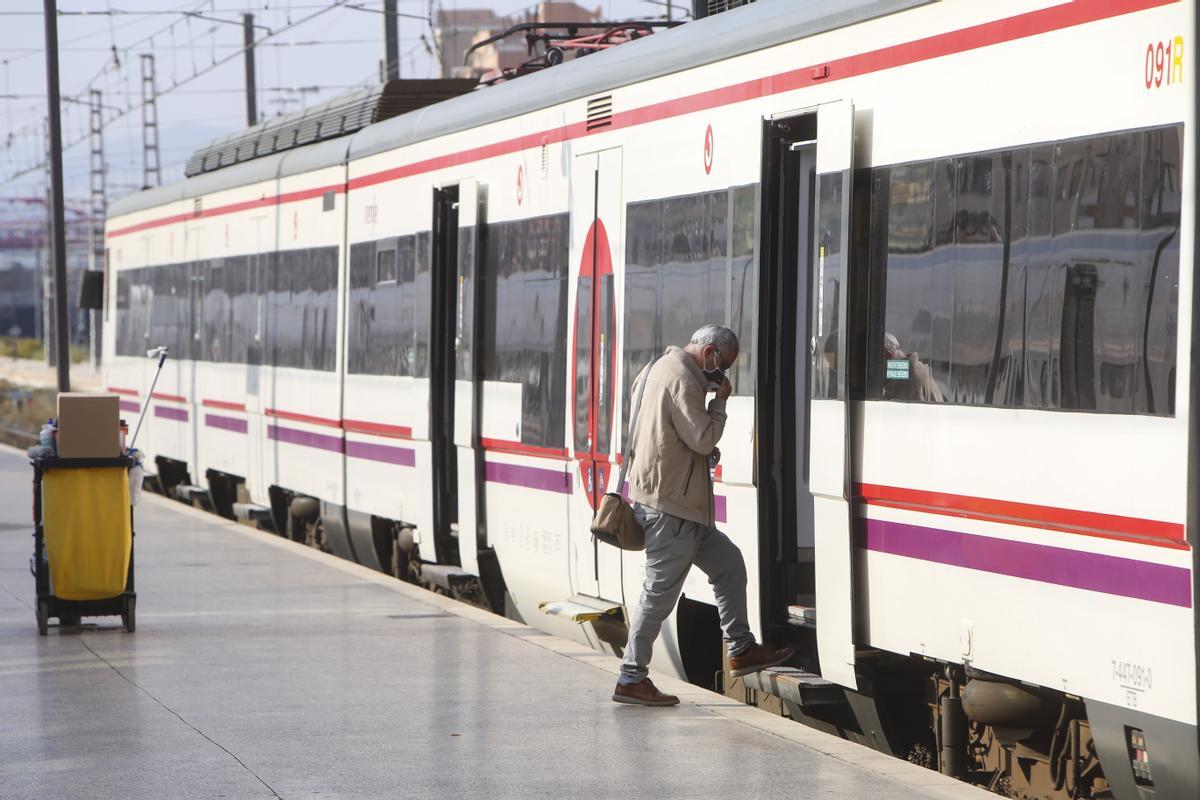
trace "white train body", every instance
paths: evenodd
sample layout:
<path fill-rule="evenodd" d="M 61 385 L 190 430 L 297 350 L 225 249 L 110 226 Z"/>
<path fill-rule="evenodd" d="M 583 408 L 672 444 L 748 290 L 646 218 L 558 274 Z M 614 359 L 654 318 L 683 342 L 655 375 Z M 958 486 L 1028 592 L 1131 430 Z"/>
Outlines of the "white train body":
<path fill-rule="evenodd" d="M 634 333 L 656 344 L 675 312 L 683 325 L 717 320 L 747 333 L 715 488 L 719 526 L 739 545 L 749 566 L 752 625 L 771 636 L 773 562 L 812 565 L 821 675 L 851 690 L 862 690 L 863 662 L 876 652 L 971 668 L 1084 700 L 1107 778 L 1119 800 L 1149 791 L 1118 758 L 1129 727 L 1147 731 L 1159 798 L 1197 793 L 1196 555 L 1193 342 L 1196 75 L 1188 48 L 1196 29 L 1193 3 L 1146 0 L 761 4 L 399 117 L 338 139 L 239 164 L 115 203 L 108 221 L 105 379 L 131 417 L 149 386 L 153 363 L 137 353 L 159 343 L 173 346 L 138 442 L 150 458 L 186 466 L 194 484 L 212 472 L 242 481 L 242 502 L 279 506 L 274 491 L 321 500 L 330 550 L 387 569 L 377 521 L 411 530 L 422 559 L 482 575 L 481 551 L 498 563 L 514 614 L 531 624 L 602 648 L 596 629 L 539 613 L 539 604 L 580 595 L 631 607 L 640 589 L 643 555 L 595 545 L 589 532 L 595 490 L 615 491 Z M 771 266 L 760 231 L 770 213 L 765 133 L 776 120 L 815 125 L 815 175 L 853 174 L 856 202 L 893 205 L 877 216 L 900 237 L 904 202 L 940 215 L 902 169 L 928 164 L 933 196 L 941 158 L 956 177 L 954 267 L 930 267 L 930 295 L 946 269 L 954 269 L 947 316 L 864 290 L 864 337 L 909 316 L 931 319 L 898 336 L 915 359 L 942 348 L 939 324 L 964 333 L 928 361 L 947 403 L 894 402 L 868 386 L 810 399 L 809 358 L 779 375 L 767 374 L 756 352 L 784 339 L 813 358 L 835 330 L 819 276 L 810 297 L 802 264 L 796 328 L 763 329 L 766 298 L 738 306 L 738 220 L 750 220 L 757 288 Z M 972 254 L 993 270 L 1017 234 L 995 234 L 970 251 L 969 158 L 1029 159 L 1031 176 L 1040 154 L 1124 133 L 1141 149 L 1131 222 L 1095 233 L 1081 207 L 1102 202 L 1077 186 L 1070 227 L 1019 240 L 1026 276 L 1033 275 L 1039 247 L 1094 254 L 1097 267 L 1064 266 L 1063 308 L 1107 308 L 1111 279 L 1074 289 L 1125 249 L 1159 241 L 1143 330 L 1134 340 L 1099 345 L 1137 367 L 1133 377 L 1110 365 L 1094 380 L 1104 398 L 1146 405 L 1111 414 L 1053 379 L 1045 396 L 1032 389 L 1039 335 L 1031 306 L 1023 309 L 1020 402 L 971 402 L 967 370 L 972 326 L 991 273 L 969 273 Z M 628 306 L 641 216 L 690 212 L 637 204 L 698 196 L 714 208 L 709 264 L 725 263 L 722 290 L 703 289 L 726 318 L 710 320 L 685 297 L 661 296 L 654 318 Z M 772 496 L 809 501 L 781 545 L 764 509 L 765 442 L 806 477 Z M 916 246 L 908 274 L 900 251 L 861 240 L 891 267 L 851 256 L 852 277 L 916 275 L 937 241 Z M 777 416 L 809 421 L 792 440 L 763 417 L 763 395 L 792 380 L 804 394 Z M 665 630 L 655 666 L 687 675 L 688 633 L 680 623 Z M 457 263 L 452 334 L 439 341 L 436 281 Z M 515 245 L 540 247 L 553 264 L 490 272 Z M 169 266 L 181 277 L 144 307 L 146 275 Z M 1148 197 L 1153 162 L 1180 203 L 1173 210 Z M 705 577 L 693 570 L 683 594 L 698 604 L 715 603 Z M 529 354 L 558 337 L 525 379 L 508 349 Z M 1150 147 L 1179 138 L 1172 177 Z M 440 468 L 457 512 L 436 511 Z M 225 299 L 212 294 L 224 270 L 242 272 Z M 1062 374 L 1065 337 L 1048 346 L 1053 374 Z M 1177 218 L 1175 233 L 1150 226 L 1151 209 Z M 674 270 L 675 245 L 662 242 L 661 275 Z M 118 330 L 123 314 L 163 318 Z M 437 228 L 450 221 L 458 239 L 449 251 Z M 984 224 L 998 230 L 995 183 Z M 862 211 L 842 220 L 853 246 Z M 1177 258 L 1176 278 L 1159 271 L 1159 258 Z M 453 417 L 436 416 L 450 389 L 453 383 Z M 894 300 L 893 313 L 874 321 L 871 309 Z M 215 361 L 210 330 L 227 332 Z M 808 268 L 825 270 L 823 246 Z"/>

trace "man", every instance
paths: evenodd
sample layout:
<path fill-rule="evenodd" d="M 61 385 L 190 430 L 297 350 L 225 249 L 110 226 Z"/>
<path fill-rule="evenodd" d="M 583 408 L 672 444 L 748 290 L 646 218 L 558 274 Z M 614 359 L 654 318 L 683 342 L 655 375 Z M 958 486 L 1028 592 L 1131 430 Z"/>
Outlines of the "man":
<path fill-rule="evenodd" d="M 887 399 L 927 403 L 943 403 L 943 397 L 929 367 L 921 361 L 917 352 L 906 354 L 893 334 L 884 332 L 884 357 L 887 362 L 907 361 L 907 369 L 898 371 L 903 377 L 888 378 L 885 382 L 884 395 Z"/>
<path fill-rule="evenodd" d="M 646 531 L 646 570 L 642 593 L 632 618 L 620 676 L 612 698 L 616 702 L 655 706 L 676 705 L 679 698 L 659 692 L 647 676 L 653 643 L 679 598 L 685 577 L 693 564 L 705 572 L 714 588 L 733 675 L 742 675 L 782 663 L 792 655 L 791 649 L 775 650 L 757 645 L 747 622 L 746 568 L 740 550 L 715 527 L 713 493 L 709 470 L 710 458 L 719 459 L 717 447 L 726 420 L 725 405 L 733 389 L 724 372 L 738 357 L 738 340 L 733 330 L 709 323 L 695 332 L 686 348 L 671 347 L 636 380 L 632 396 L 646 383 L 637 417 L 628 478 L 636 518 Z M 715 391 L 715 398 L 705 407 L 706 392 Z"/>

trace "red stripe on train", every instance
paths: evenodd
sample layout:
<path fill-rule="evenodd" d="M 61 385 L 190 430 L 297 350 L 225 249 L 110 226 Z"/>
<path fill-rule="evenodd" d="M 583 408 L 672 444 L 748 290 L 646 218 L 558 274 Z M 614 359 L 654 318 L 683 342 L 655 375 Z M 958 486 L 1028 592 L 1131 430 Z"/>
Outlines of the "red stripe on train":
<path fill-rule="evenodd" d="M 341 420 L 308 415 L 285 411 L 277 409 L 269 408 L 264 411 L 265 415 L 273 417 L 328 427 L 341 428 L 342 424 Z"/>
<path fill-rule="evenodd" d="M 1177 549 L 1189 549 L 1182 524 L 1072 509 L 914 489 L 870 484 L 856 484 L 856 491 L 861 501 L 871 505 L 919 511 L 966 518 L 1140 543 Z"/>
<path fill-rule="evenodd" d="M 408 426 L 398 426 L 359 420 L 342 419 L 342 427 L 349 432 L 362 433 L 395 438 L 412 439 L 412 428 Z"/>
<path fill-rule="evenodd" d="M 295 191 L 252 200 L 238 202 L 202 210 L 198 213 L 185 213 L 148 221 L 117 229 L 108 232 L 105 238 L 112 238 L 163 225 L 184 222 L 189 220 L 223 215 L 263 207 L 279 205 L 323 196 L 327 192 L 343 193 L 347 190 L 344 183 Z"/>
<path fill-rule="evenodd" d="M 724 87 L 648 105 L 613 115 L 612 124 L 595 131 L 601 133 L 769 96 L 818 84 L 824 84 L 1000 44 L 1180 2 L 1176 0 L 1113 0 L 1089 2 L 1075 1 L 842 58 L 810 65 Z M 315 197 L 329 190 L 346 191 L 509 154 L 592 135 L 583 121 L 453 153 L 350 179 L 348 186 L 322 187 L 208 209 L 198 215 L 180 214 L 109 231 L 108 238 L 194 218 L 212 216 Z"/>
<path fill-rule="evenodd" d="M 514 441 L 481 437 L 480 446 L 489 451 L 517 454 L 559 460 L 566 460 L 570 457 L 566 448 L 551 448 L 525 444 Z"/>
<path fill-rule="evenodd" d="M 246 408 L 245 404 L 233 402 L 211 399 L 203 399 L 201 404 L 205 407 L 215 408 L 234 411 L 245 412 Z"/>

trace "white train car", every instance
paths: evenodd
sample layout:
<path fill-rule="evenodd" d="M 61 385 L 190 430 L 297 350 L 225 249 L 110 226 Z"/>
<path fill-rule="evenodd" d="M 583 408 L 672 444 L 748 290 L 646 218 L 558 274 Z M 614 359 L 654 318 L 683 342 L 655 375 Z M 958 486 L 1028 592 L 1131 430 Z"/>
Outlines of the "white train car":
<path fill-rule="evenodd" d="M 375 568 L 461 590 L 498 611 L 606 650 L 623 646 L 620 616 L 580 624 L 539 610 L 550 600 L 601 610 L 630 606 L 639 592 L 643 556 L 597 545 L 588 528 L 598 497 L 615 489 L 631 378 L 651 356 L 707 321 L 730 325 L 743 340 L 715 484 L 718 523 L 741 548 L 749 566 L 753 625 L 762 638 L 796 644 L 811 675 L 746 684 L 777 693 L 792 716 L 995 788 L 1042 797 L 1195 798 L 1200 790 L 1197 708 L 1198 383 L 1194 363 L 1195 71 L 1184 42 L 1197 34 L 1194 3 L 1163 0 L 787 2 L 761 2 L 393 118 L 296 148 L 269 124 L 201 155 L 194 178 L 114 202 L 108 224 L 107 382 L 132 414 L 151 377 L 145 349 L 167 343 L 174 357 L 154 396 L 144 443 L 163 484 Z M 714 597 L 702 574 L 691 574 L 654 665 L 707 685 L 722 664 Z"/>

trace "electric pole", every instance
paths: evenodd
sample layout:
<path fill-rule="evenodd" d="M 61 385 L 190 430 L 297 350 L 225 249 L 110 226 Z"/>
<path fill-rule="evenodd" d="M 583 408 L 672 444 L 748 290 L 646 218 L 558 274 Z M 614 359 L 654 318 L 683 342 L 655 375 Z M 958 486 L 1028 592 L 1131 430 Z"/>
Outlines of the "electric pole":
<path fill-rule="evenodd" d="M 384 38 L 385 42 L 385 80 L 398 80 L 400 76 L 400 67 L 397 4 L 397 0 L 384 0 L 383 9 Z"/>
<path fill-rule="evenodd" d="M 51 210 L 51 255 L 53 260 L 54 288 L 55 345 L 58 390 L 62 392 L 70 392 L 67 306 L 65 214 L 63 192 L 62 143 L 58 57 L 57 10 L 55 0 L 44 0 L 44 17 L 49 128 L 49 151 Z"/>
<path fill-rule="evenodd" d="M 91 191 L 90 214 L 91 257 L 89 270 L 104 270 L 104 223 L 106 211 L 106 181 L 103 143 L 102 92 L 93 88 L 89 93 L 90 145 L 90 187 Z M 89 339 L 93 366 L 99 363 L 102 351 L 101 337 L 102 317 L 97 311 L 91 309 Z"/>
<path fill-rule="evenodd" d="M 143 189 L 161 185 L 160 158 L 157 119 L 155 69 L 155 58 L 153 54 L 141 54 L 142 82 L 143 156 Z"/>
<path fill-rule="evenodd" d="M 254 52 L 253 14 L 247 13 L 243 15 L 243 32 L 246 85 L 247 120 L 248 127 L 257 124 L 258 118 L 256 103 L 256 86 Z"/>

